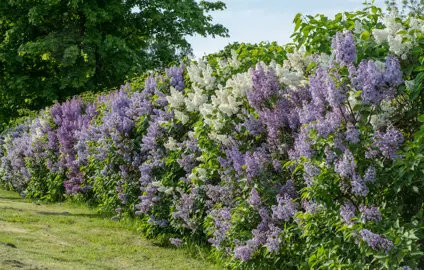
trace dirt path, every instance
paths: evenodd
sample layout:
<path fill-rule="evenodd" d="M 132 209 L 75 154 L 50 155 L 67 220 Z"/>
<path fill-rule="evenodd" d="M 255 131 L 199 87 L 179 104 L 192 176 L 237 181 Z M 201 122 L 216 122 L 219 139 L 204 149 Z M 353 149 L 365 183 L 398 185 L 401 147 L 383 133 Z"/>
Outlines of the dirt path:
<path fill-rule="evenodd" d="M 99 217 L 94 210 L 69 204 L 39 205 L 22 199 L 14 193 L 0 190 L 0 269 L 143 269 L 191 269 L 218 269 L 201 258 L 195 259 L 185 254 L 183 250 L 159 247 L 142 238 L 129 228 L 129 224 Z"/>

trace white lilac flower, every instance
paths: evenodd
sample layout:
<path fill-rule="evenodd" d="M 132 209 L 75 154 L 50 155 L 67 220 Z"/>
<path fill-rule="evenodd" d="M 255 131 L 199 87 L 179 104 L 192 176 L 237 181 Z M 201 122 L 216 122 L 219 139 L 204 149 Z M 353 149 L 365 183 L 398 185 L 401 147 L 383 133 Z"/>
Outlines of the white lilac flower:
<path fill-rule="evenodd" d="M 182 112 L 178 110 L 174 110 L 174 114 L 176 119 L 180 121 L 181 121 L 182 124 L 186 124 L 189 120 L 189 117 L 185 114 Z"/>
<path fill-rule="evenodd" d="M 187 110 L 187 111 L 192 112 L 198 111 L 200 106 L 207 102 L 208 98 L 208 96 L 207 95 L 202 93 L 202 90 L 194 86 L 193 87 L 194 93 L 188 93 L 186 99 L 185 97 L 185 102 Z"/>
<path fill-rule="evenodd" d="M 283 67 L 287 68 L 300 73 L 303 74 L 306 68 L 313 60 L 312 56 L 308 55 L 305 55 L 306 50 L 302 47 L 301 49 L 297 50 L 296 50 L 292 53 L 287 53 L 287 60 L 284 61 Z"/>
<path fill-rule="evenodd" d="M 182 92 L 178 91 L 173 87 L 171 87 L 170 90 L 171 95 L 166 97 L 167 100 L 170 106 L 174 108 L 178 108 L 183 105 L 184 105 L 184 96 Z"/>
<path fill-rule="evenodd" d="M 240 73 L 235 75 L 229 79 L 226 83 L 226 87 L 232 89 L 232 94 L 235 98 L 239 98 L 246 97 L 247 92 L 252 88 L 252 79 L 249 73 L 247 72 L 243 72 L 245 73 Z"/>
<path fill-rule="evenodd" d="M 390 34 L 384 29 L 374 29 L 372 32 L 374 38 L 377 44 L 379 44 L 379 45 L 385 42 L 388 38 Z"/>
<path fill-rule="evenodd" d="M 168 140 L 168 142 L 164 144 L 165 148 L 166 148 L 170 150 L 178 150 L 179 148 L 178 146 L 178 142 L 172 137 L 171 136 Z"/>
<path fill-rule="evenodd" d="M 208 64 L 204 63 L 203 61 L 199 61 L 197 64 L 193 63 L 192 64 L 188 66 L 187 71 L 191 81 L 196 83 L 201 87 L 207 90 L 211 90 L 213 89 L 215 84 L 216 78 L 212 76 L 213 71 L 212 67 Z"/>
<path fill-rule="evenodd" d="M 355 21 L 355 26 L 354 33 L 356 34 L 360 34 L 362 33 L 364 29 L 362 23 L 358 20 Z"/>

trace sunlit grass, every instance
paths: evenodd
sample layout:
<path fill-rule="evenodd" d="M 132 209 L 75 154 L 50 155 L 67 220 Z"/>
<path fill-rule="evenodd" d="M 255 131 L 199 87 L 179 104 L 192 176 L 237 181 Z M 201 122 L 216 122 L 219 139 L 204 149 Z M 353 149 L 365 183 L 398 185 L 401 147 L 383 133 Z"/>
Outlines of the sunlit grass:
<path fill-rule="evenodd" d="M 94 209 L 90 209 L 84 206 L 67 203 L 47 205 L 43 204 L 38 204 L 22 199 L 15 193 L 0 190 L 0 269 L 139 269 L 218 269 L 218 267 L 200 258 L 193 258 L 184 250 L 156 246 L 151 242 L 142 238 L 135 230 L 134 222 L 129 221 L 123 222 L 114 221 L 99 216 Z"/>

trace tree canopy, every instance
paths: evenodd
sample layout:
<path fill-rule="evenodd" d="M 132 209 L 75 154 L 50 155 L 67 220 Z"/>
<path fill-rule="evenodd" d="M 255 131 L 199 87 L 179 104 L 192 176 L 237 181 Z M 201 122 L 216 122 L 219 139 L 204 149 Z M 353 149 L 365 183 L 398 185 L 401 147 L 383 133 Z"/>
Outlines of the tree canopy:
<path fill-rule="evenodd" d="M 124 80 L 147 70 L 162 68 L 174 61 L 178 61 L 191 52 L 191 47 L 185 37 L 196 34 L 204 36 L 228 36 L 228 30 L 220 24 L 214 24 L 208 12 L 226 9 L 225 3 L 219 2 L 184 0 L 18 0 L 2 0 L 0 5 L 0 122 L 4 123 L 9 119 L 49 105 L 55 100 L 63 100 L 70 96 L 89 90 L 101 90 L 121 85 Z"/>

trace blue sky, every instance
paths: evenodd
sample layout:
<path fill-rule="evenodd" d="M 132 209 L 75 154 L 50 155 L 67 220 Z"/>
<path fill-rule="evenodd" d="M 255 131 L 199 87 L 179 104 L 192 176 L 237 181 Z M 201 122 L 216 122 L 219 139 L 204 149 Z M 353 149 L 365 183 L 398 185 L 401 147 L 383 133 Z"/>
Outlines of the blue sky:
<path fill-rule="evenodd" d="M 210 37 L 206 38 L 199 36 L 189 37 L 188 40 L 192 44 L 194 55 L 198 57 L 215 52 L 221 49 L 229 43 L 237 41 L 242 42 L 257 43 L 261 41 L 276 41 L 282 44 L 287 43 L 293 30 L 292 22 L 294 17 L 298 12 L 314 15 L 319 13 L 333 16 L 339 12 L 360 9 L 362 8 L 364 0 L 220 0 L 226 3 L 227 9 L 223 11 L 211 13 L 215 21 L 222 24 L 229 29 L 230 38 L 214 38 Z M 384 8 L 384 0 L 376 0 L 375 4 Z"/>

